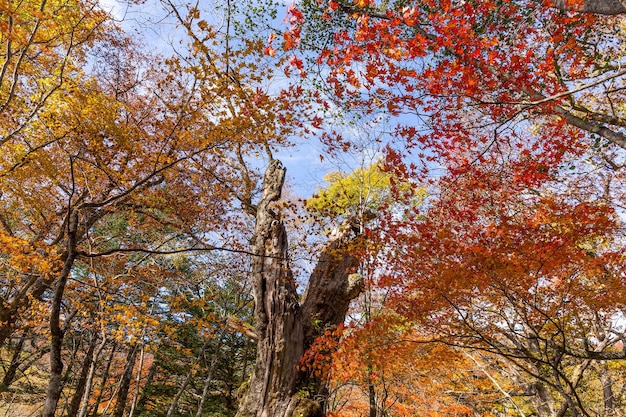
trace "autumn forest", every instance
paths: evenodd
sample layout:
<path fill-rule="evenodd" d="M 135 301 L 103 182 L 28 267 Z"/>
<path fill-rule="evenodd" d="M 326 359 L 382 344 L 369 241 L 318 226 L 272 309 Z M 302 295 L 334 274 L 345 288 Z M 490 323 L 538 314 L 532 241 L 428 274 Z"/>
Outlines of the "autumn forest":
<path fill-rule="evenodd" d="M 86 417 L 620 417 L 626 415 L 626 6 L 621 0 L 247 0 L 0 0 L 0 417 Z"/>

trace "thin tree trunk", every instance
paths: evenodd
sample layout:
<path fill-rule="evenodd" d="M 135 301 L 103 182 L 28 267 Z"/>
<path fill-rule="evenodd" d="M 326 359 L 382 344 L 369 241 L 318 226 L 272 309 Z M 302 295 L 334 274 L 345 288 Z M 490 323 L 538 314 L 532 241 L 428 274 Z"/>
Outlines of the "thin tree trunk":
<path fill-rule="evenodd" d="M 123 417 L 124 412 L 132 378 L 132 374 L 135 364 L 138 350 L 136 345 L 130 348 L 127 358 L 127 362 L 120 383 L 113 417 Z"/>
<path fill-rule="evenodd" d="M 64 368 L 65 370 L 63 378 L 62 377 L 63 386 L 66 386 L 70 380 L 74 377 L 75 373 L 73 367 L 75 366 L 78 356 L 78 352 L 83 339 L 82 335 L 77 343 L 75 339 L 73 339 L 72 350 L 69 355 L 69 359 Z M 68 327 L 69 326 L 64 326 L 63 334 Z M 65 322 L 67 323 L 68 318 Z"/>
<path fill-rule="evenodd" d="M 614 416 L 616 413 L 615 403 L 615 399 L 613 391 L 613 381 L 610 372 L 606 363 L 599 363 L 600 371 L 600 378 L 602 385 L 603 394 L 604 416 L 607 417 Z"/>
<path fill-rule="evenodd" d="M 200 401 L 196 415 L 196 417 L 201 417 L 202 415 L 210 387 L 211 382 L 213 378 L 213 374 L 217 363 L 220 356 L 220 350 L 222 346 L 221 340 L 218 344 L 216 351 L 211 361 L 204 383 L 202 395 Z"/>
<path fill-rule="evenodd" d="M 26 331 L 24 331 L 21 336 L 14 350 L 10 364 L 6 371 L 2 381 L 2 386 L 7 389 L 11 384 L 15 378 L 18 369 L 20 364 L 21 364 L 20 357 L 22 353 L 24 342 L 26 338 Z"/>
<path fill-rule="evenodd" d="M 15 330 L 15 324 L 16 318 L 14 314 L 8 309 L 2 309 L 0 312 L 0 348 L 2 348 L 6 342 Z"/>
<path fill-rule="evenodd" d="M 369 408 L 369 417 L 377 417 L 376 398 L 376 394 L 374 385 L 370 382 L 368 385 Z M 368 369 L 368 377 L 371 372 L 371 368 L 369 366 Z"/>
<path fill-rule="evenodd" d="M 97 338 L 95 334 L 93 334 L 90 339 L 88 349 L 83 361 L 82 366 L 81 373 L 76 384 L 76 388 L 67 412 L 68 416 L 76 416 L 77 414 L 87 386 L 87 382 L 93 361 Z"/>
<path fill-rule="evenodd" d="M 202 346 L 198 355 L 195 360 L 192 364 L 182 383 L 174 397 L 167 412 L 166 417 L 171 417 L 176 410 L 177 409 L 180 398 L 193 378 L 194 371 L 204 352 L 204 351 L 208 346 L 211 340 L 212 339 L 207 338 Z"/>
<path fill-rule="evenodd" d="M 308 417 L 321 415 L 322 408 L 318 402 L 296 394 L 313 384 L 318 392 L 321 382 L 309 380 L 305 374 L 298 371 L 301 357 L 321 331 L 343 322 L 350 300 L 358 294 L 361 288 L 361 281 L 353 276 L 359 261 L 346 250 L 351 240 L 353 225 L 349 222 L 344 223 L 330 238 L 312 274 L 301 307 L 289 260 L 287 234 L 282 220 L 274 204 L 280 198 L 286 171 L 278 160 L 271 160 L 265 173 L 261 198 L 254 212 L 256 217 L 255 230 L 251 241 L 252 249 L 252 272 L 255 306 L 256 334 L 258 338 L 257 355 L 248 393 L 238 411 L 237 417 Z"/>
<path fill-rule="evenodd" d="M 68 223 L 67 254 L 64 265 L 55 287 L 52 303 L 49 324 L 51 336 L 50 365 L 50 374 L 46 400 L 43 408 L 42 417 L 54 417 L 54 416 L 61 393 L 62 387 L 62 374 L 64 366 L 62 360 L 62 352 L 64 332 L 61 327 L 61 323 L 60 314 L 64 290 L 76 257 L 76 237 L 78 225 L 78 211 L 72 210 L 68 217 L 69 217 Z"/>
<path fill-rule="evenodd" d="M 48 346 L 42 348 L 37 352 L 33 354 L 25 360 L 21 361 L 18 365 L 17 372 L 24 374 L 33 364 L 37 362 L 50 351 L 50 347 Z M 15 381 L 11 381 L 12 384 Z M 13 377 L 15 380 L 15 375 Z"/>
<path fill-rule="evenodd" d="M 89 398 L 91 393 L 93 382 L 95 375 L 97 367 L 97 363 L 100 356 L 106 344 L 107 339 L 104 337 L 101 342 L 97 350 L 93 356 L 90 364 L 88 376 L 86 381 L 82 399 L 79 413 L 76 415 L 79 417 L 86 417 L 88 412 L 89 404 Z"/>
<path fill-rule="evenodd" d="M 135 391 L 134 393 L 130 411 L 128 417 L 133 417 L 136 407 L 140 390 L 140 385 L 141 381 L 142 371 L 144 360 L 145 346 L 142 342 L 138 370 L 136 378 Z"/>
<path fill-rule="evenodd" d="M 149 398 L 149 391 L 157 371 L 158 367 L 158 363 L 155 357 L 152 363 L 149 370 L 144 386 L 141 392 L 140 397 L 137 403 L 137 412 L 141 414 L 142 410 L 144 409 L 147 402 Z"/>
<path fill-rule="evenodd" d="M 188 372 L 185 376 L 185 378 L 180 386 L 171 402 L 167 412 L 166 417 L 171 417 L 178 407 L 178 403 L 182 395 L 191 381 L 193 377 L 194 370 L 194 366 L 192 365 Z"/>
<path fill-rule="evenodd" d="M 99 406 L 102 400 L 104 393 L 104 389 L 108 379 L 111 367 L 117 347 L 117 343 L 114 342 L 104 371 L 100 385 L 100 388 L 98 396 L 95 402 L 94 410 L 91 414 L 91 417 L 95 417 L 98 413 Z"/>

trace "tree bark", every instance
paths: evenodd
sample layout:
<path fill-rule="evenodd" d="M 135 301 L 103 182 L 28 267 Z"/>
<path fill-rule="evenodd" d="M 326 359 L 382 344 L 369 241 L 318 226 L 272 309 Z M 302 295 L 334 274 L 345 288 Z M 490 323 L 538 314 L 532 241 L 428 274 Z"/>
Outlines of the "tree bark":
<path fill-rule="evenodd" d="M 121 379 L 114 412 L 113 417 L 123 417 L 125 409 L 132 378 L 132 375 L 136 360 L 138 351 L 138 346 L 136 345 L 131 347 L 127 357 L 127 362 Z"/>
<path fill-rule="evenodd" d="M 214 371 L 221 354 L 222 343 L 220 342 L 217 347 L 216 351 L 211 360 L 209 368 L 206 376 L 204 381 L 202 394 L 200 400 L 196 414 L 196 417 L 202 417 L 204 409 L 213 377 Z"/>
<path fill-rule="evenodd" d="M 62 349 L 64 332 L 61 326 L 61 321 L 60 314 L 64 290 L 76 257 L 76 239 L 78 224 L 78 211 L 72 210 L 69 216 L 68 225 L 67 254 L 64 266 L 55 287 L 52 302 L 49 324 L 51 336 L 50 363 L 50 376 L 48 385 L 47 394 L 42 414 L 43 417 L 54 417 L 63 384 L 62 377 L 63 366 L 62 357 Z"/>
<path fill-rule="evenodd" d="M 615 397 L 613 391 L 613 381 L 607 363 L 599 363 L 600 380 L 602 384 L 603 397 L 604 413 L 604 417 L 608 417 L 616 415 L 616 406 Z"/>
<path fill-rule="evenodd" d="M 79 412 L 77 414 L 78 417 L 86 417 L 88 412 L 89 404 L 89 400 L 97 367 L 97 363 L 104 348 L 105 348 L 107 340 L 106 335 L 102 340 L 96 351 L 92 356 L 92 361 L 91 361 L 87 378 L 85 382 L 85 386 Z"/>
<path fill-rule="evenodd" d="M 302 304 L 298 303 L 298 297 L 289 259 L 287 234 L 279 212 L 273 203 L 280 199 L 286 171 L 278 160 L 271 160 L 265 173 L 261 198 L 254 212 L 256 219 L 255 228 L 251 243 L 253 256 L 252 263 L 252 273 L 255 307 L 255 328 L 258 339 L 257 356 L 247 396 L 243 400 L 238 411 L 237 417 L 312 417 L 321 415 L 321 405 L 313 399 L 305 397 L 304 392 L 309 390 L 311 383 L 318 386 L 320 381 L 310 381 L 298 368 L 302 355 L 320 333 L 328 327 L 343 322 L 349 303 L 360 291 L 360 280 L 351 275 L 359 262 L 347 249 L 353 228 L 345 222 L 332 236 L 320 256 L 318 263 L 311 276 Z"/>
<path fill-rule="evenodd" d="M 105 367 L 99 387 L 99 393 L 94 404 L 94 409 L 92 410 L 91 417 L 95 417 L 98 413 L 100 404 L 103 398 L 104 393 L 106 384 L 109 377 L 110 371 L 115 355 L 118 346 L 116 342 L 113 342 Z"/>
<path fill-rule="evenodd" d="M 94 359 L 94 354 L 97 342 L 97 335 L 92 334 L 89 342 L 88 349 L 82 363 L 81 373 L 76 384 L 76 388 L 67 411 L 68 416 L 74 416 L 78 415 L 79 410 L 83 396 L 84 395 L 92 363 Z"/>
<path fill-rule="evenodd" d="M 2 389 L 8 388 L 15 378 L 18 369 L 21 362 L 20 357 L 22 353 L 24 342 L 27 336 L 26 329 L 21 336 L 19 340 L 14 349 L 11 361 L 9 366 L 6 371 L 1 384 L 0 383 Z"/>
<path fill-rule="evenodd" d="M 141 414 L 150 398 L 150 391 L 152 387 L 153 381 L 159 366 L 156 358 L 154 358 L 152 363 L 149 369 L 148 373 L 138 401 L 136 409 L 138 414 Z"/>
<path fill-rule="evenodd" d="M 8 383 L 6 385 L 7 387 L 14 382 L 18 372 L 25 375 L 26 371 L 37 362 L 51 350 L 49 346 L 42 347 L 36 352 L 32 354 L 27 358 L 22 360 L 17 364 L 18 366 L 16 370 L 15 369 L 15 374 L 11 376 L 11 380 L 6 379 Z"/>
<path fill-rule="evenodd" d="M 587 0 L 580 3 L 573 1 L 559 0 L 555 0 L 553 4 L 557 9 L 565 11 L 575 11 L 579 12 L 612 16 L 626 13 L 626 1 L 616 0 Z"/>
<path fill-rule="evenodd" d="M 369 417 L 377 417 L 376 396 L 375 388 L 371 381 L 368 385 L 369 413 Z M 372 373 L 371 372 L 371 369 L 368 365 L 368 374 Z"/>
<path fill-rule="evenodd" d="M 541 381 L 537 381 L 530 384 L 529 383 L 528 392 L 535 395 L 530 396 L 530 400 L 534 407 L 539 417 L 555 417 L 555 408 L 552 399 L 551 399 L 543 382 Z"/>
<path fill-rule="evenodd" d="M 135 390 L 131 404 L 131 406 L 128 417 L 133 417 L 136 409 L 137 404 L 139 399 L 142 374 L 143 367 L 145 355 L 145 344 L 142 342 L 141 346 L 139 363 L 138 368 L 137 374 L 135 380 Z"/>

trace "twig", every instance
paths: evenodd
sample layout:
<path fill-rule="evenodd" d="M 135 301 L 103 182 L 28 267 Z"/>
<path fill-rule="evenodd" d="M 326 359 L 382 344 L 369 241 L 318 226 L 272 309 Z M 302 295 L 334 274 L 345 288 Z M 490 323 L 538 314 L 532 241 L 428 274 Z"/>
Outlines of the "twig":
<path fill-rule="evenodd" d="M 466 351 L 462 350 L 463 354 L 472 360 L 494 385 L 513 405 L 516 410 L 521 417 L 526 417 L 522 410 L 518 406 L 515 402 L 510 394 L 503 389 L 500 385 L 474 357 Z"/>

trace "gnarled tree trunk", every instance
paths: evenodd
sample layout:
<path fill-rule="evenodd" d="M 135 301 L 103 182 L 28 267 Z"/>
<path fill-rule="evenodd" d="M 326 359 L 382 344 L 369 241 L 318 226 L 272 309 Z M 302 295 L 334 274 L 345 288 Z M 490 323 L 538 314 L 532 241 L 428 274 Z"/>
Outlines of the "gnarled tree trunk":
<path fill-rule="evenodd" d="M 297 369 L 303 354 L 323 329 L 343 322 L 350 300 L 358 295 L 362 284 L 354 273 L 359 261 L 347 250 L 354 229 L 347 222 L 334 232 L 320 256 L 318 263 L 311 276 L 302 304 L 298 303 L 298 297 L 289 259 L 287 234 L 279 212 L 272 204 L 280 198 L 286 172 L 279 161 L 271 160 L 265 174 L 262 197 L 255 210 L 256 224 L 251 244 L 254 256 L 252 266 L 255 307 L 256 333 L 258 338 L 257 357 L 248 393 L 239 408 L 238 417 L 311 417 L 323 414 L 319 402 L 304 397 L 301 392 L 310 391 L 311 383 L 317 388 L 318 382 L 307 380 L 306 375 Z"/>

